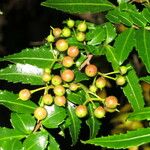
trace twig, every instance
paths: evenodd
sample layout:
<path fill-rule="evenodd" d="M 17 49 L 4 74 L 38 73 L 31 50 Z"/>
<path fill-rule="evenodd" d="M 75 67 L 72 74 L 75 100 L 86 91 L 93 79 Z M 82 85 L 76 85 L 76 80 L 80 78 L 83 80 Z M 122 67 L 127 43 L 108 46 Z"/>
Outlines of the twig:
<path fill-rule="evenodd" d="M 42 124 L 41 125 L 41 121 L 38 121 L 33 131 L 34 132 L 35 132 L 40 128 Z"/>

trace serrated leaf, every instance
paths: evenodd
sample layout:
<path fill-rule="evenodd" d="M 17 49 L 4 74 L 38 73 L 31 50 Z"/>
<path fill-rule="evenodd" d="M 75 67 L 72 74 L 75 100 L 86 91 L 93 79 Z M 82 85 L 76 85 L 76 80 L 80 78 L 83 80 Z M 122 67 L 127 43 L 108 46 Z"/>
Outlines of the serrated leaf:
<path fill-rule="evenodd" d="M 11 123 L 14 129 L 15 128 L 17 130 L 26 134 L 30 134 L 34 129 L 36 122 L 36 121 L 33 116 L 29 115 L 31 114 L 26 114 L 12 113 L 11 116 Z"/>
<path fill-rule="evenodd" d="M 115 48 L 115 55 L 117 60 L 118 60 L 120 66 L 125 60 L 126 60 L 129 54 L 132 50 L 135 44 L 134 34 L 135 35 L 134 29 L 130 28 L 132 29 L 128 29 L 123 32 L 116 38 L 114 46 Z"/>
<path fill-rule="evenodd" d="M 69 0 L 47 0 L 44 2 L 42 2 L 42 5 L 48 7 L 53 8 L 67 12 L 72 13 L 83 13 L 90 12 L 94 13 L 96 12 L 100 12 L 112 9 L 113 7 L 112 3 L 111 3 L 106 0 L 92 0 L 94 1 L 88 0 L 75 0 L 77 1 L 72 0 L 68 1 Z"/>
<path fill-rule="evenodd" d="M 17 83 L 21 82 L 25 84 L 38 85 L 42 85 L 45 83 L 42 80 L 41 75 L 42 77 L 43 69 L 38 68 L 38 67 L 27 64 L 18 64 L 18 63 L 15 65 L 8 65 L 10 66 L 0 70 L 0 79 L 7 80 L 9 82 Z"/>
<path fill-rule="evenodd" d="M 18 95 L 16 94 L 10 93 L 12 92 L 4 91 L 0 90 L 0 105 L 4 105 L 4 106 L 9 108 L 10 110 L 20 113 L 33 113 L 33 112 L 37 106 L 36 105 L 36 104 L 31 101 L 23 101 L 19 99 L 18 100 Z"/>
<path fill-rule="evenodd" d="M 25 150 L 44 150 L 46 148 L 48 141 L 47 142 L 48 138 L 48 133 L 46 132 L 41 131 L 39 132 L 33 133 L 31 134 L 24 140 L 23 145 Z"/>
<path fill-rule="evenodd" d="M 150 74 L 150 44 L 149 39 L 150 35 L 150 31 L 145 30 L 143 29 L 139 29 L 141 30 L 137 30 L 136 33 L 136 46 L 138 53 L 146 67 L 147 70 Z"/>
<path fill-rule="evenodd" d="M 88 109 L 90 115 L 88 119 L 87 121 L 86 119 L 86 123 L 89 127 L 90 131 L 90 139 L 95 138 L 98 133 L 98 132 L 100 128 L 101 123 L 100 122 L 97 118 L 95 118 L 94 114 L 94 110 L 92 104 L 89 104 Z"/>
<path fill-rule="evenodd" d="M 143 144 L 148 143 L 150 142 L 150 128 L 143 128 L 141 129 L 140 129 L 136 131 L 129 131 L 128 133 L 124 134 L 114 135 L 106 137 L 102 137 L 89 140 L 85 141 L 82 142 L 85 144 L 93 144 L 97 146 L 101 146 L 109 148 L 122 149 L 123 149 L 135 146 L 139 146 Z"/>
<path fill-rule="evenodd" d="M 66 112 L 64 108 L 54 105 L 50 106 L 47 106 L 45 107 L 48 113 L 48 115 L 45 120 L 42 121 L 42 123 L 45 127 L 50 128 L 57 128 L 64 120 L 66 116 Z"/>
<path fill-rule="evenodd" d="M 81 120 L 76 116 L 74 107 L 73 107 L 71 103 L 69 103 L 68 106 L 68 113 L 71 123 L 70 127 L 69 125 L 69 129 L 71 136 L 72 140 L 72 144 L 75 145 L 78 140 L 81 126 Z"/>
<path fill-rule="evenodd" d="M 147 21 L 150 22 L 150 8 L 144 8 L 144 11 L 143 9 L 142 14 Z"/>
<path fill-rule="evenodd" d="M 49 139 L 50 137 L 49 142 L 50 144 L 48 146 L 48 150 L 60 150 L 59 145 L 56 141 L 54 137 L 50 134 L 49 135 Z"/>
<path fill-rule="evenodd" d="M 82 90 L 80 90 L 76 92 L 70 92 L 70 90 L 67 94 L 67 99 L 71 102 L 75 104 L 78 104 L 79 105 L 84 103 L 86 99 L 85 95 L 86 95 L 84 91 Z"/>
<path fill-rule="evenodd" d="M 141 111 L 136 111 L 129 114 L 128 119 L 129 120 L 150 120 L 150 107 L 146 107 L 140 110 Z"/>
<path fill-rule="evenodd" d="M 150 76 L 144 76 L 146 77 L 141 77 L 140 80 L 146 82 L 150 84 Z"/>
<path fill-rule="evenodd" d="M 30 65 L 36 66 L 40 68 L 47 68 L 51 67 L 52 63 L 53 65 L 54 59 L 53 53 L 52 50 L 51 52 L 49 47 L 43 46 L 44 47 L 40 46 L 42 47 L 30 48 L 28 48 L 21 51 L 21 52 L 6 56 L 1 60 L 4 60 L 9 61 L 15 63 L 28 64 L 32 64 Z"/>
<path fill-rule="evenodd" d="M 113 41 L 117 34 L 116 33 L 115 27 L 109 22 L 105 23 L 104 27 L 106 34 L 106 38 L 105 43 L 107 44 Z"/>
<path fill-rule="evenodd" d="M 75 82 L 77 82 L 77 83 L 82 81 L 89 80 L 89 78 L 86 74 L 81 72 L 77 69 L 77 70 L 74 71 L 75 75 Z"/>

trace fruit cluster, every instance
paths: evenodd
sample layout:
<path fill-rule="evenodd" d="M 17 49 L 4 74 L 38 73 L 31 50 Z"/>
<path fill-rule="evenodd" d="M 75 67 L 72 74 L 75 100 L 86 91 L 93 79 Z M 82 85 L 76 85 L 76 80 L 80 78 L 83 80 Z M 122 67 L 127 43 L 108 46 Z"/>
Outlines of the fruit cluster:
<path fill-rule="evenodd" d="M 80 65 L 80 69 L 76 62 L 80 57 L 82 55 L 80 50 L 78 46 L 70 44 L 67 40 L 71 37 L 74 37 L 78 43 L 79 42 L 86 43 L 86 31 L 88 30 L 88 26 L 85 21 L 81 21 L 76 24 L 74 20 L 69 19 L 65 22 L 66 26 L 62 29 L 58 28 L 51 28 L 50 35 L 46 38 L 47 42 L 50 46 L 50 51 L 53 51 L 55 58 L 53 63 L 50 68 L 45 68 L 41 77 L 46 86 L 36 89 L 32 90 L 24 89 L 19 92 L 19 99 L 25 101 L 30 99 L 32 94 L 40 90 L 44 90 L 44 94 L 39 101 L 40 105 L 34 112 L 35 118 L 39 121 L 45 119 L 47 115 L 47 111 L 44 106 L 47 105 L 52 105 L 54 104 L 61 107 L 66 107 L 68 103 L 67 102 L 67 91 L 69 90 L 75 92 L 79 90 L 84 90 L 87 100 L 81 105 L 76 106 L 75 111 L 76 115 L 80 118 L 87 116 L 88 112 L 88 105 L 90 102 L 93 106 L 95 118 L 101 118 L 105 117 L 106 112 L 112 112 L 116 111 L 119 104 L 118 99 L 114 96 L 109 96 L 105 98 L 101 98 L 97 93 L 107 86 L 108 80 L 109 79 L 115 80 L 117 85 L 124 85 L 126 81 L 124 76 L 127 72 L 129 68 L 125 66 L 121 66 L 117 71 L 106 73 L 99 72 L 98 68 L 95 64 L 91 64 L 87 54 L 86 60 L 85 58 Z M 80 82 L 76 83 L 75 77 L 76 79 L 75 70 L 81 71 L 83 73 L 92 80 L 92 84 L 88 85 L 84 85 Z M 58 67 L 57 71 L 54 71 L 53 67 L 54 67 L 56 63 L 62 67 Z"/>

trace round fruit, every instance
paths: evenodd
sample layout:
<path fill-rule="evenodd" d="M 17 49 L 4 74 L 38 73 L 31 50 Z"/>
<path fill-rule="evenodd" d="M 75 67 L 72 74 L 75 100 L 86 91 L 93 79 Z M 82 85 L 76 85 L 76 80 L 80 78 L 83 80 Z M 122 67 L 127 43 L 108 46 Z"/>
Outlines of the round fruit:
<path fill-rule="evenodd" d="M 109 108 L 113 109 L 117 107 L 118 103 L 118 99 L 114 96 L 108 96 L 107 98 L 106 96 L 105 102 L 104 102 L 106 107 Z"/>
<path fill-rule="evenodd" d="M 63 31 L 59 28 L 54 28 L 53 30 L 53 34 L 56 38 L 60 37 L 60 36 L 62 32 Z"/>
<path fill-rule="evenodd" d="M 75 83 L 70 83 L 69 88 L 71 91 L 75 91 L 80 87 Z"/>
<path fill-rule="evenodd" d="M 52 78 L 51 83 L 56 86 L 61 84 L 62 82 L 62 80 L 60 76 L 58 75 L 54 75 Z"/>
<path fill-rule="evenodd" d="M 61 74 L 61 77 L 63 81 L 68 82 L 69 82 L 73 81 L 74 77 L 74 72 L 72 70 L 68 69 L 64 70 Z"/>
<path fill-rule="evenodd" d="M 62 85 L 58 85 L 56 86 L 55 86 L 53 90 L 55 95 L 59 96 L 63 96 L 65 93 L 65 89 Z"/>
<path fill-rule="evenodd" d="M 106 107 L 104 108 L 106 112 L 112 113 L 118 110 L 115 108 L 108 108 Z"/>
<path fill-rule="evenodd" d="M 49 68 L 45 68 L 44 71 L 45 72 L 49 74 L 51 73 L 51 70 Z"/>
<path fill-rule="evenodd" d="M 127 68 L 126 66 L 121 66 L 119 69 L 121 75 L 122 75 L 126 74 L 128 69 Z"/>
<path fill-rule="evenodd" d="M 97 67 L 95 66 L 96 65 L 90 64 L 86 66 L 85 71 L 86 75 L 90 77 L 94 77 L 97 73 Z"/>
<path fill-rule="evenodd" d="M 88 108 L 84 105 L 80 105 L 78 106 L 77 106 L 75 110 L 75 114 L 80 118 L 82 118 L 86 116 L 88 112 L 87 109 Z"/>
<path fill-rule="evenodd" d="M 55 38 L 52 34 L 51 34 L 47 36 L 46 40 L 49 42 L 54 42 Z"/>
<path fill-rule="evenodd" d="M 66 51 L 68 48 L 68 42 L 64 39 L 60 39 L 56 42 L 56 46 L 57 50 L 63 52 L 61 51 Z"/>
<path fill-rule="evenodd" d="M 45 94 L 42 98 L 43 103 L 47 105 L 51 105 L 53 101 L 53 98 L 51 94 Z"/>
<path fill-rule="evenodd" d="M 101 118 L 105 117 L 105 113 L 106 113 L 104 108 L 101 106 L 97 107 L 94 111 L 94 114 L 96 118 Z"/>
<path fill-rule="evenodd" d="M 70 57 L 74 57 L 73 58 L 78 56 L 79 54 L 79 50 L 77 46 L 70 46 L 68 49 L 67 53 Z"/>
<path fill-rule="evenodd" d="M 65 37 L 69 37 L 71 34 L 71 30 L 69 28 L 65 27 L 64 27 L 62 31 L 62 35 Z"/>
<path fill-rule="evenodd" d="M 31 96 L 31 94 L 30 90 L 26 89 L 22 89 L 19 93 L 19 99 L 20 99 L 24 101 L 29 100 Z"/>
<path fill-rule="evenodd" d="M 38 120 L 42 120 L 46 118 L 47 114 L 47 113 L 46 109 L 42 107 L 39 107 L 35 109 L 34 113 L 34 117 Z"/>
<path fill-rule="evenodd" d="M 106 79 L 103 77 L 99 77 L 96 81 L 96 83 L 95 81 L 96 87 L 97 87 L 101 89 L 105 87 L 107 83 Z"/>
<path fill-rule="evenodd" d="M 63 66 L 68 68 L 72 66 L 74 63 L 74 62 L 73 58 L 69 56 L 66 56 L 64 57 L 62 62 Z"/>
<path fill-rule="evenodd" d="M 66 100 L 65 96 L 55 96 L 54 99 L 54 103 L 58 106 L 65 106 L 66 102 Z"/>
<path fill-rule="evenodd" d="M 125 77 L 120 75 L 120 76 L 117 77 L 116 82 L 117 85 L 123 85 L 127 82 L 126 81 Z"/>
<path fill-rule="evenodd" d="M 87 25 L 85 21 L 82 21 L 84 22 L 79 23 L 77 27 L 77 30 L 81 32 L 85 32 L 87 28 Z"/>
<path fill-rule="evenodd" d="M 89 89 L 90 91 L 95 93 L 97 91 L 97 87 L 94 85 L 90 85 Z"/>
<path fill-rule="evenodd" d="M 85 40 L 85 33 L 81 32 L 78 32 L 76 35 L 76 37 L 77 41 L 82 42 Z"/>
<path fill-rule="evenodd" d="M 75 20 L 70 19 L 68 20 L 67 21 L 67 26 L 70 28 L 74 27 L 75 22 L 73 21 Z"/>
<path fill-rule="evenodd" d="M 45 72 L 44 73 L 42 76 L 42 80 L 45 82 L 49 82 L 51 79 L 51 75 L 49 73 Z"/>

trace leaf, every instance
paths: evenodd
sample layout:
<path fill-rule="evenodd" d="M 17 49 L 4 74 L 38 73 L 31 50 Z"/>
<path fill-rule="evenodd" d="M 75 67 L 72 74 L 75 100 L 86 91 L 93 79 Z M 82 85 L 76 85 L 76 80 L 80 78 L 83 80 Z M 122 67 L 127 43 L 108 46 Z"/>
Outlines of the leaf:
<path fill-rule="evenodd" d="M 69 129 L 71 136 L 72 140 L 72 144 L 75 145 L 78 140 L 79 136 L 79 134 L 81 126 L 81 120 L 76 116 L 74 108 L 70 102 L 68 105 L 68 113 L 71 123 L 70 127 L 69 125 Z"/>
<path fill-rule="evenodd" d="M 8 140 L 17 139 L 19 140 L 25 137 L 27 135 L 14 129 L 4 128 L 0 128 L 0 143 Z"/>
<path fill-rule="evenodd" d="M 148 22 L 150 22 L 150 8 L 144 8 L 142 12 L 142 14 L 147 21 Z"/>
<path fill-rule="evenodd" d="M 101 146 L 109 148 L 119 149 L 123 149 L 135 146 L 139 146 L 143 144 L 148 143 L 150 142 L 150 128 L 141 128 L 143 129 L 139 129 L 136 131 L 129 131 L 128 133 L 124 134 L 114 135 L 106 137 L 97 138 L 88 140 L 87 141 L 83 141 L 82 143 L 87 144 L 93 144 L 97 146 Z"/>
<path fill-rule="evenodd" d="M 115 27 L 109 22 L 105 23 L 104 27 L 106 34 L 106 38 L 105 43 L 107 44 L 113 41 L 117 34 L 116 33 Z"/>
<path fill-rule="evenodd" d="M 67 40 L 69 45 L 77 46 L 79 49 L 84 49 L 84 46 L 86 46 L 82 43 L 78 41 L 77 40 L 75 37 L 70 37 L 72 38 L 65 39 Z"/>
<path fill-rule="evenodd" d="M 69 0 L 47 0 L 44 2 L 42 2 L 42 5 L 48 7 L 53 8 L 64 11 L 64 12 L 75 13 L 82 13 L 91 12 L 93 13 L 100 12 L 112 9 L 114 7 L 111 3 L 106 0 L 92 0 L 94 1 L 88 0 L 75 0 L 77 1 L 72 0 L 68 1 Z"/>
<path fill-rule="evenodd" d="M 79 105 L 84 103 L 86 99 L 85 95 L 86 95 L 84 91 L 82 90 L 80 90 L 76 92 L 70 92 L 70 90 L 67 94 L 67 99 L 71 102 L 75 104 L 78 104 Z"/>
<path fill-rule="evenodd" d="M 49 47 L 43 46 L 44 47 L 40 46 L 42 47 L 30 48 L 28 48 L 23 50 L 19 53 L 14 54 L 10 55 L 7 56 L 2 59 L 3 60 L 9 61 L 15 63 L 28 64 L 32 64 L 30 65 L 36 66 L 40 68 L 48 68 L 52 66 L 50 65 L 52 65 L 54 61 L 54 57 L 52 52 Z"/>
<path fill-rule="evenodd" d="M 37 106 L 36 105 L 36 104 L 31 101 L 23 101 L 18 99 L 18 95 L 12 93 L 7 91 L 4 91 L 0 90 L 0 105 L 3 105 L 13 111 L 20 113 L 33 113 L 33 112 Z"/>
<path fill-rule="evenodd" d="M 141 77 L 140 80 L 143 81 L 144 81 L 150 84 L 150 76 L 144 76 L 146 77 Z"/>
<path fill-rule="evenodd" d="M 48 150 L 60 150 L 59 145 L 56 141 L 54 137 L 50 134 L 49 133 L 50 143 L 48 147 Z"/>
<path fill-rule="evenodd" d="M 21 82 L 25 84 L 38 85 L 42 85 L 45 83 L 42 80 L 41 75 L 42 77 L 43 70 L 34 66 L 27 64 L 18 64 L 18 63 L 15 65 L 8 65 L 10 66 L 1 70 L 0 71 L 0 79 L 2 79 L 6 80 L 10 82 L 16 83 Z"/>
<path fill-rule="evenodd" d="M 41 131 L 39 132 L 33 133 L 31 134 L 24 140 L 23 145 L 25 150 L 44 150 L 46 148 L 48 141 L 47 142 L 48 138 L 48 133 L 43 131 Z"/>
<path fill-rule="evenodd" d="M 136 111 L 129 114 L 128 119 L 129 120 L 150 120 L 150 107 L 146 107 L 140 110 L 141 111 Z"/>
<path fill-rule="evenodd" d="M 11 116 L 11 123 L 14 129 L 15 128 L 17 130 L 26 134 L 30 134 L 34 129 L 36 122 L 34 118 L 34 117 L 29 114 L 24 114 L 12 113 Z"/>
<path fill-rule="evenodd" d="M 95 138 L 98 133 L 98 132 L 100 128 L 101 123 L 100 122 L 97 118 L 95 118 L 94 114 L 94 110 L 92 104 L 89 104 L 88 109 L 90 115 L 87 121 L 86 122 L 87 126 L 88 125 L 90 129 L 90 139 Z"/>
<path fill-rule="evenodd" d="M 81 72 L 77 69 L 77 70 L 74 71 L 75 75 L 75 82 L 77 82 L 77 83 L 82 81 L 89 80 L 89 78 L 86 74 Z"/>
<path fill-rule="evenodd" d="M 136 47 L 139 54 L 139 58 L 140 56 L 142 60 L 145 65 L 148 72 L 150 73 L 150 44 L 149 39 L 150 35 L 150 31 L 145 30 L 143 29 L 139 29 L 141 30 L 137 30 L 136 33 Z"/>
<path fill-rule="evenodd" d="M 54 105 L 50 106 L 47 106 L 45 107 L 48 113 L 48 115 L 45 120 L 42 121 L 42 123 L 45 127 L 50 128 L 57 128 L 64 120 L 66 116 L 66 112 L 64 108 Z"/>
<path fill-rule="evenodd" d="M 134 29 L 130 28 L 132 29 L 128 29 L 123 32 L 116 38 L 114 46 L 115 48 L 115 55 L 117 60 L 118 60 L 120 66 L 125 60 L 126 60 L 129 54 L 132 50 L 135 44 L 134 35 Z"/>

